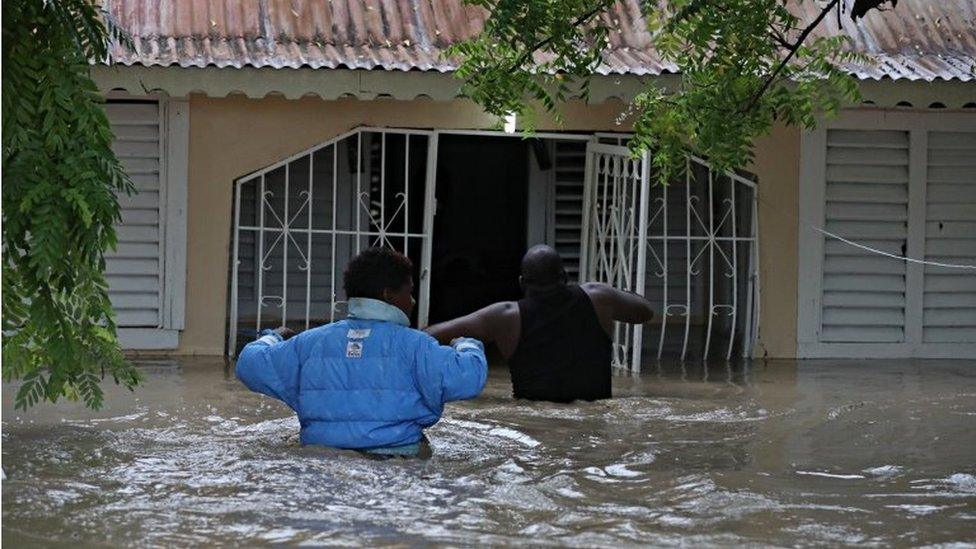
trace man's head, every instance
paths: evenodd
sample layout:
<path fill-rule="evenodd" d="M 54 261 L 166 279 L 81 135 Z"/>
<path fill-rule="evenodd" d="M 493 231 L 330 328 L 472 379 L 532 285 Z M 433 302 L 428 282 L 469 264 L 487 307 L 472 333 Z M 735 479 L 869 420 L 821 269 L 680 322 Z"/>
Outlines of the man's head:
<path fill-rule="evenodd" d="M 391 249 L 383 247 L 375 247 L 364 250 L 349 263 L 344 274 L 344 286 L 348 298 L 370 298 L 384 301 L 399 308 L 409 317 L 412 313 L 415 303 L 412 296 L 413 288 L 412 270 L 413 266 L 409 258 Z"/>
<path fill-rule="evenodd" d="M 556 250 L 546 245 L 536 245 L 529 249 L 522 259 L 520 282 L 524 290 L 528 293 L 542 292 L 564 286 L 567 281 L 567 275 L 561 258 Z"/>

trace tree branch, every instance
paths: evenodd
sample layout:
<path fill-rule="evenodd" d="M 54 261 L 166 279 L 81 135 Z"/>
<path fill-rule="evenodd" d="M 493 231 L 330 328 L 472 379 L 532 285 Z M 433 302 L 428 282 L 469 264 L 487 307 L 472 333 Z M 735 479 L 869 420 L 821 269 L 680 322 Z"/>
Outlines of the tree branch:
<path fill-rule="evenodd" d="M 772 39 L 782 47 L 789 50 L 792 46 L 784 37 L 774 30 L 771 29 L 768 33 L 769 37 Z"/>
<path fill-rule="evenodd" d="M 513 65 L 509 67 L 509 72 L 514 71 L 523 65 L 533 54 L 547 45 L 553 40 L 553 36 L 549 35 L 532 46 L 521 55 L 519 57 Z M 590 10 L 579 16 L 572 24 L 573 27 L 577 27 L 586 23 L 601 11 L 608 7 L 616 0 L 602 0 Z"/>
<path fill-rule="evenodd" d="M 795 42 L 789 46 L 787 56 L 780 62 L 769 76 L 765 80 L 763 84 L 751 98 L 749 102 L 741 111 L 744 112 L 751 110 L 762 96 L 766 92 L 782 70 L 786 67 L 808 36 L 838 4 L 839 0 L 831 0 L 829 4 L 824 7 L 816 19 L 803 30 Z"/>

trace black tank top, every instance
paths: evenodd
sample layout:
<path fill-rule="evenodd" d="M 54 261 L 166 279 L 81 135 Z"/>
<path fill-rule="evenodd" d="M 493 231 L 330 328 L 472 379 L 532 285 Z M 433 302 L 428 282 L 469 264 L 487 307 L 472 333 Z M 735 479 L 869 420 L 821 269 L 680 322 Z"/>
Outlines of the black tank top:
<path fill-rule="evenodd" d="M 577 400 L 597 400 L 611 397 L 611 341 L 601 325 L 589 296 L 578 286 L 569 286 L 544 295 L 522 299 L 518 303 L 521 320 L 521 332 L 519 342 L 509 362 L 514 398 L 566 402 Z"/>

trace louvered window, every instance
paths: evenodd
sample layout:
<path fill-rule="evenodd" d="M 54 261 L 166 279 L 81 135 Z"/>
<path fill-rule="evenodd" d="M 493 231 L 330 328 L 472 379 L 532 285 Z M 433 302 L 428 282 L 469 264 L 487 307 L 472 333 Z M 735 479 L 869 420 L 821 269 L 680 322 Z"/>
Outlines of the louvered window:
<path fill-rule="evenodd" d="M 161 314 L 163 296 L 161 232 L 161 125 L 160 104 L 155 101 L 113 101 L 105 106 L 115 137 L 113 149 L 138 191 L 133 195 L 120 197 L 122 221 L 116 228 L 118 240 L 117 250 L 107 254 L 106 271 L 110 297 L 116 312 L 116 322 L 121 327 L 160 327 L 162 319 Z"/>
<path fill-rule="evenodd" d="M 109 287 L 109 296 L 115 310 L 120 342 L 125 349 L 170 349 L 178 346 L 178 330 L 183 329 L 186 263 L 186 190 L 188 149 L 188 103 L 184 100 L 157 100 L 127 98 L 109 100 L 104 108 L 115 137 L 113 149 L 136 188 L 134 195 L 120 196 L 121 222 L 116 226 L 117 249 L 106 254 L 106 277 Z"/>
<path fill-rule="evenodd" d="M 552 244 L 563 258 L 568 276 L 571 282 L 577 282 L 579 278 L 579 268 L 583 198 L 583 188 L 585 153 L 585 142 L 569 141 L 555 141 L 554 146 L 554 164 L 555 174 L 553 198 L 554 202 L 552 226 L 554 230 Z"/>
<path fill-rule="evenodd" d="M 976 255 L 976 113 L 921 112 L 901 113 L 866 110 L 849 112 L 823 129 L 804 135 L 800 183 L 798 355 L 804 357 L 924 357 L 971 358 L 976 355 Z M 914 260 L 950 265 L 923 264 Z"/>
<path fill-rule="evenodd" d="M 828 130 L 827 137 L 825 227 L 827 231 L 893 254 L 903 255 L 907 244 L 909 153 L 908 132 L 887 131 Z M 821 342 L 902 342 L 905 337 L 905 264 L 832 239 L 825 243 L 823 270 L 823 303 Z"/>
<path fill-rule="evenodd" d="M 928 154 L 926 200 L 925 247 L 927 260 L 940 263 L 976 265 L 976 132 L 954 132 L 932 131 L 928 137 Z M 923 322 L 923 341 L 935 343 L 976 342 L 976 275 L 972 271 L 927 265 L 924 272 Z"/>

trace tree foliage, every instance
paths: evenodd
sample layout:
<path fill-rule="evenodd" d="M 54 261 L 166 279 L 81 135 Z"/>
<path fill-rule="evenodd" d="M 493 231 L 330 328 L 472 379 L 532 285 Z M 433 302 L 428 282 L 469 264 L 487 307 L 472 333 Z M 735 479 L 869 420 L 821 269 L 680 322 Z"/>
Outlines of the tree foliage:
<path fill-rule="evenodd" d="M 109 37 L 119 32 L 107 23 L 97 3 L 90 0 L 4 0 L 2 7 L 2 98 L 3 222 L 2 307 L 3 315 L 2 370 L 4 380 L 22 379 L 23 383 L 16 397 L 16 407 L 25 408 L 43 400 L 80 399 L 89 407 L 99 408 L 104 397 L 98 383 L 107 375 L 130 389 L 137 384 L 140 376 L 119 350 L 105 278 L 103 253 L 117 244 L 113 223 L 121 220 L 117 193 L 131 193 L 134 189 L 111 148 L 113 137 L 96 88 L 90 76 L 89 61 L 105 59 Z"/>
<path fill-rule="evenodd" d="M 847 37 L 812 37 L 812 31 L 834 12 L 841 17 L 839 0 L 817 3 L 821 14 L 813 21 L 800 21 L 782 0 L 646 0 L 641 4 L 654 49 L 664 60 L 675 65 L 680 76 L 679 88 L 669 91 L 652 81 L 637 95 L 630 107 L 634 120 L 633 150 L 650 150 L 660 181 L 666 182 L 684 167 L 688 150 L 708 158 L 718 168 L 744 167 L 752 158 L 755 138 L 768 132 L 776 121 L 812 129 L 819 114 L 835 112 L 842 104 L 859 99 L 857 81 L 842 68 L 845 63 L 864 60 L 850 50 Z M 588 84 L 608 43 L 608 34 L 620 23 L 607 16 L 612 0 L 467 0 L 491 12 L 481 35 L 452 49 L 462 60 L 457 74 L 464 80 L 463 92 L 483 106 L 487 112 L 501 117 L 510 112 L 528 116 L 530 126 L 536 104 L 558 117 L 557 105 L 574 92 L 587 97 Z M 873 0 L 864 10 L 877 9 L 882 2 Z M 792 4 L 813 0 L 790 0 Z"/>

